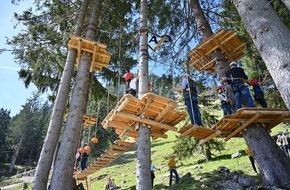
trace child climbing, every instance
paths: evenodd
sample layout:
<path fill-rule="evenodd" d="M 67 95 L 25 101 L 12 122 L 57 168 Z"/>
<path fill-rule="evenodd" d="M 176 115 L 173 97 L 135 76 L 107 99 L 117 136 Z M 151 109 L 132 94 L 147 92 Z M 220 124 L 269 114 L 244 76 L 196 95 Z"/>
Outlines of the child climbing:
<path fill-rule="evenodd" d="M 218 96 L 221 101 L 221 107 L 223 111 L 224 115 L 225 117 L 225 115 L 229 115 L 233 113 L 231 107 L 232 107 L 228 96 L 225 91 L 223 87 L 221 86 L 220 85 L 217 89 L 218 93 Z"/>
<path fill-rule="evenodd" d="M 137 84 L 139 78 L 138 73 L 138 71 L 135 77 L 134 74 L 129 72 L 130 73 L 126 73 L 123 77 L 125 80 L 127 84 L 127 87 L 126 94 L 131 94 L 135 97 L 137 93 L 138 89 L 137 91 L 138 84 L 138 82 Z"/>
<path fill-rule="evenodd" d="M 259 80 L 255 78 L 250 81 L 250 84 L 253 88 L 254 93 L 254 97 L 255 101 L 257 101 L 263 108 L 267 108 L 267 106 L 268 106 L 266 101 L 264 97 L 264 89 L 263 91 L 262 86 L 265 82 L 267 78 L 268 74 L 268 72 L 263 79 L 264 80 L 260 81 Z"/>

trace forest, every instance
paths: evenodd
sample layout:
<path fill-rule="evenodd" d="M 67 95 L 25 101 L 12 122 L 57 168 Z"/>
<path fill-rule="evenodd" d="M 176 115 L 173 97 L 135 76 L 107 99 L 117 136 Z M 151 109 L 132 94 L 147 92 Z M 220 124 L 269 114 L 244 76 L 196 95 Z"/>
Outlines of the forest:
<path fill-rule="evenodd" d="M 148 89 L 148 82 L 152 82 L 152 92 L 179 102 L 181 109 L 186 110 L 180 93 L 176 92 L 173 87 L 180 85 L 180 77 L 185 73 L 189 74 L 197 84 L 200 90 L 199 105 L 204 127 L 212 127 L 219 119 L 215 112 L 221 111 L 217 96 L 217 90 L 225 70 L 229 69 L 229 62 L 221 52 L 216 52 L 216 62 L 215 75 L 206 71 L 202 72 L 188 65 L 189 60 L 188 53 L 196 46 L 221 29 L 235 32 L 246 45 L 244 56 L 237 62 L 246 72 L 250 79 L 255 78 L 262 80 L 267 74 L 267 79 L 263 86 L 268 107 L 273 108 L 290 109 L 289 73 L 290 43 L 290 3 L 284 0 L 266 0 L 255 2 L 248 0 L 217 0 L 213 1 L 197 0 L 183 1 L 161 0 L 157 1 L 113 0 L 104 1 L 100 0 L 50 1 L 35 0 L 32 7 L 21 13 L 14 13 L 14 19 L 26 28 L 12 38 L 7 40 L 16 61 L 20 66 L 19 77 L 27 88 L 31 83 L 37 86 L 38 92 L 31 95 L 18 114 L 12 117 L 6 108 L 0 108 L 0 146 L 2 150 L 0 154 L 1 176 L 11 176 L 17 172 L 19 166 L 37 168 L 35 176 L 37 181 L 32 188 L 37 189 L 46 189 L 52 162 L 56 166 L 51 183 L 53 189 L 72 189 L 74 183 L 66 183 L 71 180 L 76 150 L 94 137 L 98 137 L 98 144 L 91 144 L 89 163 L 102 154 L 119 138 L 113 128 L 104 129 L 100 124 L 126 92 L 126 82 L 123 77 L 128 72 L 139 72 L 142 77 L 139 84 L 139 91 L 143 93 Z M 79 66 L 75 69 L 75 62 L 77 58 L 77 51 L 67 48 L 72 35 L 92 40 L 105 45 L 111 56 L 109 65 L 96 72 L 89 72 L 91 57 L 87 54 L 79 55 Z M 280 168 L 287 162 L 288 166 L 279 173 L 269 172 L 271 177 L 263 176 L 264 182 L 284 188 L 289 188 L 289 159 L 274 160 Z M 194 139 L 186 142 L 180 138 L 176 143 L 183 144 L 174 150 L 178 156 L 184 159 L 194 156 L 192 148 L 198 146 L 198 140 Z M 254 140 L 256 133 L 250 134 L 252 130 L 260 129 L 260 126 L 251 126 L 244 137 L 254 150 L 269 148 L 269 150 L 278 151 L 274 144 L 259 143 Z M 220 150 L 225 145 L 214 139 L 206 144 L 205 153 L 207 161 L 211 161 L 210 150 Z M 141 168 L 138 172 L 137 189 L 150 186 L 150 180 L 145 177 L 149 170 Z M 81 127 L 83 113 L 96 118 L 96 125 L 86 128 Z M 144 158 L 138 155 L 137 159 L 146 166 L 150 164 L 150 147 L 146 146 Z M 268 162 L 258 156 L 256 157 L 263 164 L 265 173 L 269 171 Z M 146 137 L 146 129 L 140 128 L 139 133 L 150 140 L 150 134 Z M 47 101 L 41 100 L 40 95 L 48 92 Z M 10 3 L 20 6 L 22 0 L 14 0 Z M 145 44 L 148 48 L 145 52 L 139 47 Z M 165 36 L 166 40 L 159 46 L 159 42 Z M 141 137 L 137 147 L 142 147 Z M 146 25 L 142 27 L 143 22 L 146 17 Z M 69 168 L 67 172 L 63 172 L 65 168 Z M 63 120 L 66 114 L 68 120 Z"/>

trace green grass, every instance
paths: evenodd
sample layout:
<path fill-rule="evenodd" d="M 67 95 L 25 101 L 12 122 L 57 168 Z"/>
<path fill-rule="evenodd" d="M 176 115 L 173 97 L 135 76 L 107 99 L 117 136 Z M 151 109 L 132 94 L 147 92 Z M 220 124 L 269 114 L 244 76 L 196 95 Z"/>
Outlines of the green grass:
<path fill-rule="evenodd" d="M 232 138 L 226 143 L 225 150 L 218 152 L 213 152 L 213 161 L 206 163 L 204 160 L 204 156 L 200 154 L 194 155 L 189 159 L 180 161 L 177 157 L 178 172 L 180 177 L 181 177 L 190 172 L 191 176 L 181 180 L 181 183 L 168 187 L 169 181 L 167 164 L 170 154 L 173 153 L 172 147 L 176 138 L 176 133 L 172 132 L 168 132 L 168 139 L 159 139 L 152 141 L 151 156 L 153 163 L 156 167 L 161 169 L 161 171 L 156 171 L 156 177 L 154 183 L 155 184 L 154 189 L 180 189 L 184 190 L 203 189 L 219 189 L 220 187 L 218 183 L 221 179 L 221 175 L 215 175 L 219 166 L 225 166 L 230 169 L 231 172 L 237 172 L 246 176 L 253 176 L 257 183 L 261 183 L 260 177 L 253 171 L 249 160 L 244 151 L 246 146 L 243 138 Z M 135 187 L 136 181 L 136 146 L 132 149 L 125 153 L 109 166 L 96 172 L 92 176 L 94 182 L 92 184 L 92 189 L 104 189 L 108 176 L 114 178 L 117 185 L 120 186 L 122 190 L 129 190 Z M 275 135 L 283 130 L 286 125 L 282 124 L 272 129 L 271 135 Z M 242 155 L 237 159 L 231 159 L 231 154 L 235 153 L 238 150 Z"/>
<path fill-rule="evenodd" d="M 172 190 L 190 190 L 205 189 L 209 190 L 218 189 L 222 189 L 219 184 L 223 177 L 219 173 L 217 176 L 216 171 L 219 166 L 225 166 L 230 169 L 231 172 L 235 172 L 243 174 L 245 176 L 253 176 L 258 184 L 261 184 L 261 179 L 257 174 L 253 172 L 250 162 L 244 151 L 246 145 L 243 138 L 233 138 L 226 142 L 225 150 L 218 152 L 213 152 L 213 160 L 207 163 L 204 156 L 200 154 L 197 154 L 186 160 L 177 160 L 177 170 L 181 178 L 190 172 L 191 176 L 183 177 L 179 184 L 175 184 L 169 187 L 169 174 L 167 164 L 169 157 L 173 152 L 172 148 L 176 139 L 177 133 L 171 132 L 167 132 L 168 138 L 166 139 L 159 139 L 152 141 L 151 152 L 151 156 L 153 163 L 156 167 L 161 169 L 161 171 L 156 171 L 156 177 L 154 183 L 155 184 L 154 189 L 159 190 L 171 189 Z M 114 178 L 117 185 L 122 186 L 120 190 L 129 190 L 134 189 L 136 182 L 136 146 L 131 149 L 122 155 L 109 166 L 98 171 L 92 175 L 92 190 L 103 190 L 108 177 Z M 282 124 L 272 129 L 271 136 L 277 135 L 278 132 L 282 132 L 287 125 Z M 238 149 L 242 155 L 237 159 L 231 159 L 231 154 L 235 153 Z M 3 183 L 8 182 L 5 180 L 0 181 Z M 32 189 L 30 184 L 28 189 Z"/>

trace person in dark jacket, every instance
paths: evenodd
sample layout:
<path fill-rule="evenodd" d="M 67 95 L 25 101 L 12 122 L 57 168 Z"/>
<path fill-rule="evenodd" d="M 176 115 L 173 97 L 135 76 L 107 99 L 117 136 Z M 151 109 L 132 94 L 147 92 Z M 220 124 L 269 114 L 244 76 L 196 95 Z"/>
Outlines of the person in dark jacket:
<path fill-rule="evenodd" d="M 182 76 L 181 80 L 181 86 L 175 89 L 183 93 L 185 104 L 186 105 L 189 116 L 190 116 L 191 124 L 194 125 L 202 126 L 201 114 L 200 113 L 198 106 L 198 98 L 199 90 L 195 82 L 190 78 L 188 74 L 186 74 Z"/>
<path fill-rule="evenodd" d="M 236 100 L 236 110 L 240 109 L 242 106 L 242 100 L 245 99 L 247 105 L 243 105 L 243 106 L 248 107 L 255 107 L 254 104 L 253 100 L 248 87 L 245 83 L 248 79 L 248 77 L 245 73 L 243 69 L 239 67 L 237 67 L 237 63 L 233 62 L 230 65 L 231 69 L 226 73 L 226 80 L 228 84 L 230 84 L 234 94 L 234 96 Z"/>
<path fill-rule="evenodd" d="M 263 108 L 267 108 L 268 106 L 264 96 L 264 91 L 261 86 L 264 84 L 268 75 L 266 74 L 263 80 L 261 81 L 259 81 L 259 80 L 255 78 L 250 81 L 250 84 L 253 88 L 255 102 L 256 100 Z"/>

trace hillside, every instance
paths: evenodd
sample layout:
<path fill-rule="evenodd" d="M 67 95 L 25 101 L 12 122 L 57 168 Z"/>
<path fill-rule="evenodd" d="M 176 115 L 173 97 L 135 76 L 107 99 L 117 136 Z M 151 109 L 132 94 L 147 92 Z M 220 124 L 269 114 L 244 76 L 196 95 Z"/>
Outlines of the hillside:
<path fill-rule="evenodd" d="M 252 169 L 250 162 L 244 150 L 245 148 L 245 141 L 241 138 L 233 138 L 226 143 L 225 150 L 220 152 L 213 152 L 213 161 L 206 163 L 202 154 L 198 153 L 194 155 L 188 160 L 177 160 L 178 171 L 180 178 L 181 178 L 190 172 L 191 176 L 183 180 L 177 185 L 173 185 L 171 189 L 181 189 L 185 190 L 202 189 L 215 189 L 218 187 L 218 183 L 221 179 L 218 175 L 214 175 L 219 166 L 224 166 L 230 169 L 231 172 L 235 171 L 246 177 L 249 176 L 253 176 L 257 184 L 260 184 L 261 179 Z M 105 189 L 105 185 L 108 177 L 114 178 L 117 185 L 123 190 L 127 190 L 134 189 L 136 177 L 135 175 L 136 159 L 136 146 L 129 151 L 125 153 L 121 156 L 109 166 L 100 170 L 92 175 L 92 189 L 97 190 Z M 154 166 L 161 169 L 155 172 L 156 177 L 154 183 L 154 189 L 169 189 L 169 174 L 167 164 L 170 155 L 173 153 L 172 148 L 176 139 L 176 133 L 172 132 L 168 132 L 168 139 L 158 139 L 152 142 L 152 159 Z M 271 135 L 273 136 L 282 130 L 287 126 L 283 124 L 273 128 Z M 235 159 L 231 159 L 231 155 L 238 151 L 242 154 L 240 157 Z"/>
<path fill-rule="evenodd" d="M 223 178 L 219 173 L 217 176 L 217 170 L 219 166 L 225 166 L 232 172 L 236 171 L 238 173 L 246 177 L 249 176 L 253 176 L 257 185 L 261 184 L 261 180 L 258 174 L 253 171 L 249 160 L 245 153 L 245 141 L 241 138 L 233 138 L 226 143 L 225 150 L 218 152 L 213 152 L 213 161 L 206 163 L 203 155 L 197 152 L 189 159 L 180 161 L 177 157 L 177 168 L 180 178 L 183 178 L 180 183 L 169 188 L 169 173 L 167 167 L 167 163 L 172 152 L 172 148 L 177 137 L 176 138 L 177 133 L 172 132 L 168 132 L 168 139 L 158 139 L 152 142 L 152 159 L 154 166 L 161 170 L 155 172 L 156 177 L 154 183 L 154 190 L 160 190 L 171 189 L 180 190 L 217 189 L 221 189 L 219 184 Z M 135 169 L 136 165 L 136 145 L 122 155 L 109 166 L 98 171 L 92 175 L 92 190 L 101 190 L 105 189 L 105 185 L 108 177 L 114 178 L 116 183 L 120 188 L 122 190 L 133 190 L 136 183 Z M 23 178 L 12 178 L 14 179 L 0 180 L 0 187 L 5 186 L 4 189 L 23 189 Z M 274 136 L 283 131 L 285 127 L 289 127 L 289 125 L 282 124 L 272 129 L 271 135 Z M 236 159 L 231 159 L 231 155 L 237 151 L 241 152 L 241 156 Z M 13 180 L 17 184 L 7 187 L 7 182 Z M 31 189 L 31 179 L 28 183 L 28 189 Z M 187 176 L 189 172 L 192 176 Z"/>

